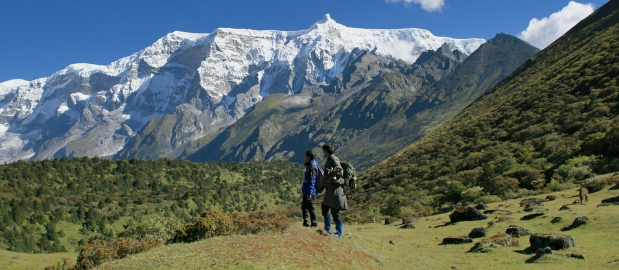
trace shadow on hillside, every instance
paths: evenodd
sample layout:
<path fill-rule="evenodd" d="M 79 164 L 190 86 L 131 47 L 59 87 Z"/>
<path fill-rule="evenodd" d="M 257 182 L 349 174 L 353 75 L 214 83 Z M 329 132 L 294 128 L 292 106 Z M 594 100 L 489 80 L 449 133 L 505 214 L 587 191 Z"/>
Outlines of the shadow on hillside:
<path fill-rule="evenodd" d="M 619 190 L 619 184 L 618 184 L 614 186 L 609 189 L 610 190 Z"/>
<path fill-rule="evenodd" d="M 522 250 L 514 250 L 513 252 L 525 255 L 529 255 L 537 253 L 535 252 L 537 251 L 531 248 L 532 247 L 528 247 Z"/>

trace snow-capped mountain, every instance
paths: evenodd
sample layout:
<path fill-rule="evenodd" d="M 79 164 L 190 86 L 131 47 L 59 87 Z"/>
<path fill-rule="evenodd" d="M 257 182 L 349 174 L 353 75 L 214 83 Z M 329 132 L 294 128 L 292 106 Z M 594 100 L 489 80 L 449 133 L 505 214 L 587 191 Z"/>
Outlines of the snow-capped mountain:
<path fill-rule="evenodd" d="M 119 152 L 153 118 L 182 114 L 186 116 L 170 125 L 182 135 L 174 143 L 185 144 L 205 135 L 219 127 L 231 124 L 243 116 L 255 104 L 271 93 L 297 94 L 305 85 L 327 84 L 343 70 L 359 50 L 366 50 L 380 56 L 401 59 L 412 64 L 422 52 L 438 49 L 443 44 L 468 55 L 484 43 L 483 39 L 458 39 L 435 36 L 426 29 L 365 29 L 351 28 L 337 23 L 327 15 L 307 30 L 295 31 L 251 30 L 221 28 L 207 34 L 196 34 L 176 31 L 168 34 L 143 50 L 105 66 L 89 64 L 73 64 L 45 78 L 30 81 L 12 80 L 0 84 L 0 162 L 24 159 L 42 159 L 61 156 L 110 156 Z"/>

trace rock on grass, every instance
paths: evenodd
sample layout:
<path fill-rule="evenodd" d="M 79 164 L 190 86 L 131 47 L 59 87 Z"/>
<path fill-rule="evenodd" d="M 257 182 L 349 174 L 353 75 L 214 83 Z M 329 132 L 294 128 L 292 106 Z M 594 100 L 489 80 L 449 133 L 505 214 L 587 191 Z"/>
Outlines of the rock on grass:
<path fill-rule="evenodd" d="M 566 235 L 562 235 L 551 233 L 538 233 L 531 235 L 529 239 L 530 245 L 529 250 L 536 250 L 540 248 L 550 247 L 551 249 L 556 250 L 567 249 L 571 247 L 575 247 L 574 239 L 571 237 Z"/>
<path fill-rule="evenodd" d="M 483 239 L 476 243 L 468 252 L 475 253 L 485 253 L 489 252 L 493 249 L 501 247 L 515 247 L 520 246 L 518 240 L 514 239 L 508 234 L 500 233 L 485 239 Z"/>

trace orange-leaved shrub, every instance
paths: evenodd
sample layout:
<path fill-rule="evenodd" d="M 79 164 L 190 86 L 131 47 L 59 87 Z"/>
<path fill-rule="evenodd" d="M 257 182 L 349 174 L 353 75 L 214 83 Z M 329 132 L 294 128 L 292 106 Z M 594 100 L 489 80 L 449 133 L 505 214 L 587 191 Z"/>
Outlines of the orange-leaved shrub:
<path fill-rule="evenodd" d="M 202 213 L 200 218 L 193 224 L 189 223 L 177 229 L 169 243 L 175 243 L 184 242 L 186 243 L 217 236 L 222 236 L 234 234 L 244 235 L 249 234 L 255 234 L 265 232 L 271 232 L 284 233 L 290 226 L 293 221 L 280 212 L 268 211 L 256 211 L 244 214 L 238 213 L 227 215 L 220 211 L 206 211 Z"/>
<path fill-rule="evenodd" d="M 141 241 L 123 238 L 119 238 L 107 241 L 101 240 L 93 240 L 83 247 L 77 259 L 77 265 L 68 269 L 91 269 L 105 262 L 120 259 L 132 254 L 140 253 L 161 245 L 161 244 L 155 241 Z"/>

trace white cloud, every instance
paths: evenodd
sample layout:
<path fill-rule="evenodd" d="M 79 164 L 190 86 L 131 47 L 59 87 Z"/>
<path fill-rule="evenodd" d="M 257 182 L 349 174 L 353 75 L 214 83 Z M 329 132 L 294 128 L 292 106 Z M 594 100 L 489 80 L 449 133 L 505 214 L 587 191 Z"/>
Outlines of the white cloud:
<path fill-rule="evenodd" d="M 386 2 L 395 3 L 399 2 L 403 2 L 407 5 L 412 3 L 421 5 L 422 9 L 423 9 L 429 12 L 435 11 L 441 9 L 445 2 L 445 0 L 385 0 Z"/>
<path fill-rule="evenodd" d="M 541 19 L 533 18 L 529 23 L 528 28 L 519 34 L 519 38 L 520 38 L 541 49 L 544 48 L 553 42 L 565 33 L 583 19 L 589 15 L 594 11 L 594 5 L 590 3 L 588 4 L 582 4 L 571 0 L 568 5 L 561 10 Z"/>

